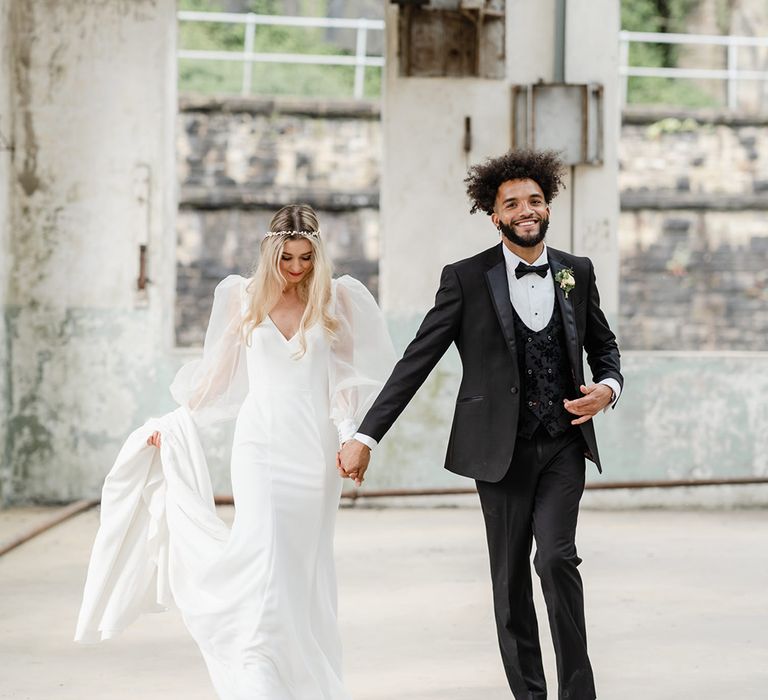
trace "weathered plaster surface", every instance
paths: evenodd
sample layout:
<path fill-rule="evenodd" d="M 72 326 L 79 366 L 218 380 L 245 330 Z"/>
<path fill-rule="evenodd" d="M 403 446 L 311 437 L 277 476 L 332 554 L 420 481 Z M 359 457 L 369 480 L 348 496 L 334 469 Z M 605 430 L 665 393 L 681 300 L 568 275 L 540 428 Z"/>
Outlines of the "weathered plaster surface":
<path fill-rule="evenodd" d="M 10 386 L 2 387 L 8 408 L 2 500 L 63 500 L 95 494 L 127 431 L 144 420 L 150 411 L 172 406 L 166 389 L 174 364 L 169 330 L 173 296 L 174 205 L 173 114 L 175 107 L 175 4 L 171 0 L 110 2 L 90 0 L 65 3 L 11 1 L 10 11 L 11 65 L 14 159 L 9 179 L 11 219 L 7 246 L 12 265 L 3 302 L 5 330 L 3 366 L 9 369 Z M 149 245 L 152 286 L 143 294 L 136 291 L 140 242 Z M 140 174 L 149 173 L 149 197 L 140 196 L 136 183 Z"/>
<path fill-rule="evenodd" d="M 555 0 L 534 3 L 512 0 L 506 3 L 506 76 L 498 81 L 466 78 L 402 78 L 397 65 L 397 8 L 390 4 L 387 16 L 388 56 L 383 97 L 383 126 L 381 299 L 388 312 L 399 314 L 429 305 L 434 295 L 434 281 L 444 263 L 466 257 L 498 241 L 498 234 L 485 214 L 467 215 L 470 207 L 463 182 L 468 166 L 503 153 L 511 147 L 511 86 L 554 80 Z M 618 296 L 617 241 L 618 195 L 615 160 L 619 127 L 615 120 L 605 118 L 605 165 L 577 167 L 552 207 L 552 224 L 549 236 L 553 245 L 593 257 L 602 282 L 604 304 L 609 312 L 616 312 Z M 615 2 L 578 0 L 567 4 L 566 80 L 574 82 L 597 82 L 605 87 L 605 115 L 616 109 L 618 77 L 615 67 L 618 57 L 614 37 L 619 28 L 618 6 Z M 464 151 L 466 118 L 472 123 L 470 151 Z M 399 281 L 413 272 L 413 282 L 406 286 Z M 592 31 L 597 24 L 606 30 L 597 35 Z M 592 36 L 588 46 L 577 37 Z"/>
<path fill-rule="evenodd" d="M 155 3 L 17 3 L 13 5 L 15 92 L 16 130 L 16 226 L 22 229 L 12 237 L 16 263 L 13 270 L 11 303 L 34 301 L 64 307 L 131 307 L 134 302 L 131 285 L 136 273 L 137 204 L 133 195 L 135 168 L 144 163 L 160 164 L 156 151 L 163 137 L 164 76 L 157 70 L 167 50 L 166 31 L 145 34 L 149 21 L 139 9 Z M 73 284 L 72 271 L 87 273 L 90 284 Z M 155 220 L 162 204 L 161 180 L 154 183 L 160 195 L 154 205 Z M 124 264 L 103 264 L 110 259 L 121 258 Z M 128 61 L 132 71 L 123 70 Z"/>
<path fill-rule="evenodd" d="M 165 389 L 172 375 L 171 363 L 153 344 L 146 313 L 71 309 L 64 312 L 13 310 L 7 315 L 12 348 L 13 388 L 8 440 L 11 470 L 9 482 L 9 497 L 23 493 L 25 498 L 65 500 L 79 497 L 83 493 L 94 494 L 122 439 L 150 415 L 173 405 Z"/>
<path fill-rule="evenodd" d="M 768 353 L 673 353 L 629 352 L 624 355 L 626 391 L 615 411 L 600 421 L 600 435 L 610 462 L 608 474 L 614 473 L 622 479 L 687 478 L 704 478 L 726 476 L 768 476 L 768 439 L 765 428 L 768 417 L 768 403 L 765 398 L 768 387 Z"/>
<path fill-rule="evenodd" d="M 15 27 L 11 59 L 0 62 L 0 84 L 13 92 L 12 109 L 2 109 L 11 99 L 0 94 L 0 128 L 16 147 L 12 157 L 0 150 L 0 302 L 4 310 L 0 333 L 0 436 L 4 455 L 0 475 L 0 500 L 59 500 L 98 495 L 102 480 L 127 433 L 146 419 L 174 407 L 166 389 L 177 366 L 197 353 L 172 350 L 176 251 L 173 120 L 175 111 L 174 2 L 10 2 L 11 22 L 0 27 L 0 44 L 7 26 Z M 393 160 L 383 192 L 382 272 L 390 285 L 384 299 L 395 344 L 401 351 L 413 335 L 435 292 L 440 266 L 491 244 L 497 240 L 484 217 L 469 217 L 461 183 L 467 162 L 461 148 L 463 116 L 470 114 L 476 127 L 472 161 L 505 148 L 509 113 L 495 82 L 450 84 L 413 79 L 392 98 L 403 110 L 399 121 L 386 112 L 384 127 Z M 597 418 L 606 481 L 768 474 L 766 437 L 768 354 L 624 353 L 625 392 L 616 411 Z M 369 488 L 470 485 L 442 469 L 461 366 L 451 350 L 377 450 L 368 484 Z M 206 432 L 215 490 L 227 491 L 231 425 Z M 508 55 L 518 83 L 551 76 L 548 57 L 525 63 L 515 43 Z M 596 213 L 591 223 L 582 216 L 585 253 L 606 243 L 605 215 Z M 136 293 L 139 242 L 148 244 L 150 285 L 147 294 Z M 510 2 L 509 7 L 534 27 L 553 5 Z M 605 296 L 611 297 L 610 270 L 602 257 L 598 275 Z M 226 164 L 241 180 L 249 174 L 245 162 L 230 159 Z M 239 249 L 230 244 L 234 229 L 225 242 L 224 258 L 237 263 Z M 137 182 L 149 173 L 149 201 L 139 196 Z M 427 103 L 443 116 L 418 114 L 414 106 Z M 194 221 L 188 228 L 191 242 L 181 253 L 194 249 Z M 569 222 L 570 199 L 557 218 Z M 329 179 L 331 156 L 320 150 Z M 553 227 L 554 242 L 561 244 L 562 232 Z M 306 143 L 302 129 L 294 144 Z"/>
<path fill-rule="evenodd" d="M 591 466 L 587 472 L 594 481 L 693 479 L 744 476 L 768 476 L 768 437 L 764 428 L 768 421 L 768 353 L 677 353 L 629 352 L 622 356 L 625 389 L 616 409 L 595 418 L 604 470 L 602 477 Z M 368 482 L 371 488 L 461 485 L 469 482 L 442 470 L 461 369 L 457 354 L 451 349 L 378 448 Z M 415 332 L 419 319 L 390 321 L 390 329 L 398 349 L 403 349 Z"/>
<path fill-rule="evenodd" d="M 5 0 L 0 3 L 0 310 L 5 308 L 8 291 L 8 276 L 10 268 L 10 196 L 12 163 L 11 78 L 10 71 L 11 59 L 9 23 L 10 3 Z M 9 356 L 8 337 L 4 316 L 0 316 L 0 503 L 2 503 L 6 489 L 9 465 L 5 451 L 11 382 L 8 361 Z"/>

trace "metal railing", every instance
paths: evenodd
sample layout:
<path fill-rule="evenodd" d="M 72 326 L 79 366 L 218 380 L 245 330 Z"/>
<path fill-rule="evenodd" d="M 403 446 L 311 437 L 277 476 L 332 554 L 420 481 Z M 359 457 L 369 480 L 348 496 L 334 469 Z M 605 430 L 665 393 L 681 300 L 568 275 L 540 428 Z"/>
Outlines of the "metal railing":
<path fill-rule="evenodd" d="M 384 67 L 384 57 L 367 55 L 367 31 L 383 31 L 385 26 L 383 20 L 286 16 L 217 12 L 179 11 L 177 17 L 179 22 L 207 22 L 245 25 L 244 51 L 178 50 L 178 59 L 243 62 L 243 72 L 241 94 L 247 95 L 251 93 L 252 67 L 254 63 L 305 64 L 335 66 L 355 66 L 353 96 L 361 99 L 364 95 L 365 71 L 367 67 Z M 255 52 L 256 27 L 267 26 L 313 27 L 356 29 L 356 49 L 354 55 L 335 55 Z"/>
<path fill-rule="evenodd" d="M 714 79 L 726 81 L 726 103 L 729 109 L 736 109 L 738 105 L 738 81 L 749 80 L 768 81 L 768 72 L 757 70 L 741 70 L 738 66 L 738 52 L 741 47 L 757 47 L 768 48 L 768 37 L 729 36 L 639 32 L 621 31 L 620 36 L 620 74 L 623 78 L 622 83 L 622 107 L 627 103 L 628 83 L 629 77 L 655 77 L 693 79 Z M 721 69 L 676 68 L 672 67 L 645 67 L 629 65 L 629 48 L 631 43 L 657 43 L 688 45 L 721 46 L 726 48 L 726 67 Z"/>

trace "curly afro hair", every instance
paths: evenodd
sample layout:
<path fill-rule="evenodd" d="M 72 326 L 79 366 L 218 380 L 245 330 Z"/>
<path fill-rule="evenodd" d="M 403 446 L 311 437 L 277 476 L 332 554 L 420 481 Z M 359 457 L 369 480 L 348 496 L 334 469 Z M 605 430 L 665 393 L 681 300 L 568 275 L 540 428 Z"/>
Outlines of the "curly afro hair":
<path fill-rule="evenodd" d="M 565 172 L 565 165 L 556 151 L 551 150 L 537 151 L 528 149 L 512 150 L 497 158 L 489 159 L 482 163 L 471 167 L 465 180 L 468 196 L 472 201 L 471 214 L 482 211 L 489 215 L 492 214 L 498 188 L 504 181 L 520 179 L 531 179 L 541 187 L 547 204 L 557 195 L 561 187 L 565 188 L 562 178 Z"/>

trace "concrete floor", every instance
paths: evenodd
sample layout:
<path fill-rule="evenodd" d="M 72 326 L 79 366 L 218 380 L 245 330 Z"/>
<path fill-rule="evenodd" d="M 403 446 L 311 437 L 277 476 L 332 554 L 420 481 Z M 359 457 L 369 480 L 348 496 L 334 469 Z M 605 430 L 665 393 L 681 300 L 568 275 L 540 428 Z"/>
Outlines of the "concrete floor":
<path fill-rule="evenodd" d="M 579 546 L 586 589 L 591 653 L 601 700 L 765 700 L 768 696 L 768 511 L 587 511 L 581 513 Z M 482 518 L 471 496 L 459 508 L 342 509 L 337 532 L 341 629 L 344 641 L 348 685 L 355 700 L 499 700 L 511 698 L 502 673 L 495 640 Z M 71 642 L 91 543 L 98 524 L 98 512 L 90 510 L 0 558 L 0 697 L 22 700 L 134 700 L 214 700 L 202 660 L 175 612 L 144 617 L 116 641 L 84 648 Z M 541 595 L 537 596 L 548 674 L 554 669 Z M 6 531 L 14 518 L 6 513 L 0 523 Z"/>

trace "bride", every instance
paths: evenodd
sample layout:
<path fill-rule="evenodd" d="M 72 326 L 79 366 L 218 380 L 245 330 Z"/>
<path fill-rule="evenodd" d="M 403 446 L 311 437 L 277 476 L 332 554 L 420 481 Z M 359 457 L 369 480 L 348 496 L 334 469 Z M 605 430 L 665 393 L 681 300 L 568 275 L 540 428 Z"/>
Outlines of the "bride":
<path fill-rule="evenodd" d="M 394 364 L 394 354 L 382 315 L 365 286 L 347 275 L 333 281 L 316 214 L 308 205 L 289 205 L 276 213 L 262 242 L 259 262 L 250 281 L 232 274 L 217 286 L 201 359 L 180 369 L 170 389 L 181 408 L 146 424 L 128 438 L 106 480 L 102 496 L 101 525 L 94 544 L 75 639 L 88 643 L 114 637 L 142 612 L 162 610 L 175 602 L 205 659 L 215 689 L 222 700 L 348 700 L 343 683 L 336 606 L 333 536 L 341 485 L 335 462 L 339 445 L 351 438 Z M 236 417 L 230 470 L 236 513 L 231 530 L 216 516 L 210 481 L 196 428 Z"/>

